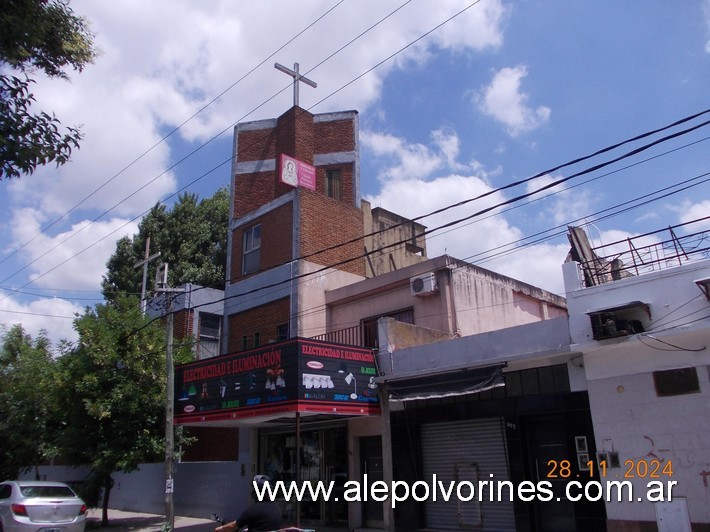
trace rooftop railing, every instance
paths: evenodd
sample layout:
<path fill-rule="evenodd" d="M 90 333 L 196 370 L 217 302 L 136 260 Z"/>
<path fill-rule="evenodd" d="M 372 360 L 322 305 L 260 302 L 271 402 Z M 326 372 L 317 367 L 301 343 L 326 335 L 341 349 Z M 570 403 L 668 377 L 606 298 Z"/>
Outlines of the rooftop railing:
<path fill-rule="evenodd" d="M 710 258 L 710 230 L 706 229 L 710 221 L 710 215 L 692 221 L 591 248 L 597 258 L 581 264 L 586 286 L 601 284 L 632 276 L 636 276 Z"/>

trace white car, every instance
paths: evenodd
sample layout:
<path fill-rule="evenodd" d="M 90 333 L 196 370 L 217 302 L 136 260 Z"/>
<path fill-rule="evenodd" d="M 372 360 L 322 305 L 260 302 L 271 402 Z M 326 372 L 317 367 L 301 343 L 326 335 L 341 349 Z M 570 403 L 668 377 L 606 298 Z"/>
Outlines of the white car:
<path fill-rule="evenodd" d="M 67 484 L 59 482 L 43 481 L 5 481 L 0 484 L 0 532 L 84 532 L 86 520 L 86 505 Z"/>

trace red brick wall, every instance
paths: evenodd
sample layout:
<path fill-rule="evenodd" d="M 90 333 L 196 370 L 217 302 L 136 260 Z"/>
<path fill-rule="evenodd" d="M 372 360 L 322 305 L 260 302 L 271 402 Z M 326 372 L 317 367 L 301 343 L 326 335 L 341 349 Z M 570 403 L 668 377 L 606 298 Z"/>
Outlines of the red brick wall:
<path fill-rule="evenodd" d="M 231 283 L 241 278 L 243 247 L 242 241 L 244 230 L 252 227 L 257 224 L 261 224 L 260 269 L 264 270 L 292 260 L 292 234 L 293 204 L 290 202 L 255 220 L 251 224 L 236 229 L 232 236 L 232 250 L 230 279 Z"/>
<path fill-rule="evenodd" d="M 260 161 L 274 158 L 276 155 L 276 141 L 277 129 L 272 128 L 256 130 L 239 131 L 237 150 L 237 161 L 241 162 L 246 161 Z"/>
<path fill-rule="evenodd" d="M 198 427 L 185 427 L 186 436 L 197 438 L 197 441 L 183 450 L 182 461 L 189 462 L 212 461 L 238 461 L 239 428 Z"/>
<path fill-rule="evenodd" d="M 301 256 L 308 256 L 308 261 L 327 266 L 331 266 L 349 258 L 359 257 L 353 261 L 337 266 L 335 268 L 365 276 L 365 260 L 362 256 L 363 252 L 363 243 L 361 239 L 346 245 L 338 246 L 331 250 L 320 253 L 316 252 L 334 245 L 344 243 L 363 235 L 363 212 L 350 204 L 335 200 L 318 193 L 307 190 L 302 190 L 301 197 L 301 233 L 300 248 Z"/>
<path fill-rule="evenodd" d="M 273 158 L 277 161 L 275 171 L 240 175 L 236 177 L 235 202 L 235 217 L 239 218 L 276 198 L 294 189 L 279 181 L 279 154 L 284 153 L 312 165 L 316 154 L 324 154 L 354 151 L 356 144 L 353 119 L 315 122 L 312 114 L 298 107 L 293 107 L 277 119 L 277 125 L 274 129 L 240 132 L 237 144 L 239 162 L 263 160 Z M 316 168 L 316 192 L 300 188 L 300 255 L 307 255 L 363 235 L 363 212 L 353 206 L 353 199 L 356 195 L 353 162 Z M 262 223 L 260 269 L 267 269 L 292 259 L 292 211 L 282 207 L 253 222 Z M 318 254 L 308 259 L 319 264 L 330 265 L 348 258 L 362 255 L 363 242 L 359 241 L 331 251 Z M 233 233 L 230 280 L 235 281 L 241 277 L 243 227 Z M 325 197 L 325 177 L 327 169 L 340 169 L 342 178 L 341 201 Z M 365 262 L 363 258 L 337 267 L 361 275 L 365 275 Z"/>
<path fill-rule="evenodd" d="M 336 120 L 338 121 L 319 122 L 314 124 L 315 148 L 315 153 L 332 153 L 352 151 L 355 149 L 354 127 L 352 120 Z"/>
<path fill-rule="evenodd" d="M 242 350 L 242 336 L 248 336 L 248 348 L 254 348 L 254 333 L 259 332 L 261 346 L 266 345 L 271 341 L 277 340 L 277 326 L 288 323 L 290 314 L 290 298 L 285 298 L 229 316 L 228 354 Z"/>
<path fill-rule="evenodd" d="M 236 175 L 235 218 L 250 212 L 276 198 L 293 190 L 291 186 L 281 183 L 279 179 L 279 155 L 283 153 L 309 164 L 313 164 L 314 148 L 314 126 L 312 114 L 295 106 L 278 118 L 276 128 L 272 129 L 240 132 L 237 145 L 238 162 L 259 161 L 275 158 L 276 166 L 275 171 L 250 174 Z"/>
<path fill-rule="evenodd" d="M 275 188 L 274 173 L 269 171 L 249 174 L 241 174 L 236 177 L 236 189 L 234 199 L 234 217 L 239 218 L 268 203 L 275 198 Z"/>

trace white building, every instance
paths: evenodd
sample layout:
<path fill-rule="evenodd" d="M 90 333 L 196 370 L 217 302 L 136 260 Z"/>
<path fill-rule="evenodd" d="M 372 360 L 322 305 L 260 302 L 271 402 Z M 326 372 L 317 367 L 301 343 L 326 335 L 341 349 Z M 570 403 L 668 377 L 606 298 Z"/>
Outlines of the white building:
<path fill-rule="evenodd" d="M 633 488 L 633 501 L 606 503 L 608 530 L 640 530 L 657 523 L 662 530 L 686 530 L 710 523 L 710 425 L 708 418 L 710 403 L 710 306 L 708 292 L 710 281 L 710 260 L 702 260 L 708 249 L 703 247 L 702 232 L 679 239 L 671 230 L 672 238 L 666 242 L 643 247 L 631 242 L 625 254 L 616 242 L 615 258 L 622 258 L 627 266 L 614 262 L 615 271 L 625 271 L 634 275 L 598 276 L 600 264 L 611 265 L 611 261 L 594 259 L 581 268 L 577 261 L 564 264 L 564 273 L 572 350 L 582 352 L 602 480 L 628 481 Z M 647 497 L 648 482 L 662 482 L 663 491 L 654 494 L 673 497 L 673 502 L 650 502 Z M 696 252 L 684 251 L 691 241 Z"/>

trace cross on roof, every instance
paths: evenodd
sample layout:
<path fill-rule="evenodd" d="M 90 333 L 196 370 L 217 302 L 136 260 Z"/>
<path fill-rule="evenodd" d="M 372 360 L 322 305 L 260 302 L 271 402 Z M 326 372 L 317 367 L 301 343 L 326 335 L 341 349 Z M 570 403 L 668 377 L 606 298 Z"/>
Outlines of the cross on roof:
<path fill-rule="evenodd" d="M 294 62 L 294 69 L 292 70 L 278 63 L 275 63 L 274 67 L 278 70 L 287 74 L 294 78 L 293 84 L 294 90 L 294 106 L 299 106 L 299 81 L 305 83 L 311 87 L 316 88 L 317 84 L 313 81 L 299 74 L 299 64 Z"/>

